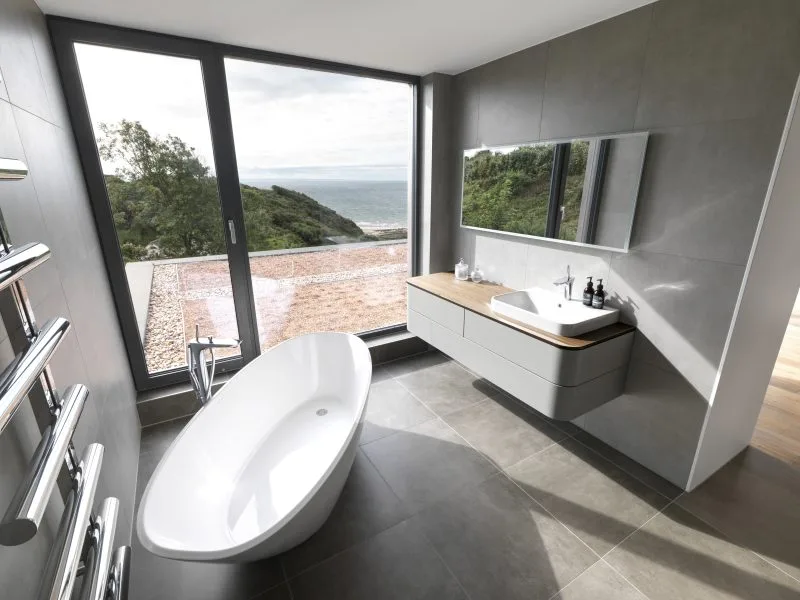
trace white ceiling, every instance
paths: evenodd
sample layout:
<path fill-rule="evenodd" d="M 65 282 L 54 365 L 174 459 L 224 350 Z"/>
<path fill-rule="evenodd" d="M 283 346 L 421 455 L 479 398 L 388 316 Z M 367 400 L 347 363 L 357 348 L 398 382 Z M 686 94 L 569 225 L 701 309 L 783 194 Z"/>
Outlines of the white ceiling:
<path fill-rule="evenodd" d="M 203 0 L 35 0 L 46 13 L 214 41 L 419 75 L 432 72 L 457 73 L 649 3 L 654 0 Z"/>

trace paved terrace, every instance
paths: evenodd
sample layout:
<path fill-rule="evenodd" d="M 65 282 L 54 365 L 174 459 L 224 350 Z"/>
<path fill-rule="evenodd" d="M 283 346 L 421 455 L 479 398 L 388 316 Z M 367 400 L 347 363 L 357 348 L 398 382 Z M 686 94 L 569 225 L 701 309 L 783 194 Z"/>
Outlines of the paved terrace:
<path fill-rule="evenodd" d="M 251 268 L 261 347 L 265 349 L 294 336 L 314 331 L 337 331 L 358 332 L 406 322 L 405 280 L 407 276 L 408 250 L 406 242 L 373 242 L 296 250 L 251 253 Z M 221 256 L 128 264 L 127 272 L 144 341 L 146 359 L 149 370 L 155 372 L 185 365 L 185 343 L 194 333 L 195 322 L 200 325 L 201 334 L 238 338 L 227 258 Z"/>

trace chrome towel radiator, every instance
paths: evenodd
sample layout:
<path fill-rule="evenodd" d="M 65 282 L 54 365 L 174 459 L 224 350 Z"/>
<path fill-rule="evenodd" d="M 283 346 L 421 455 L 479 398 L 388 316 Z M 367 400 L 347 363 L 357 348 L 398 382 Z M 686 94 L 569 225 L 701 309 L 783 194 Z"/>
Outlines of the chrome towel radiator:
<path fill-rule="evenodd" d="M 43 434 L 20 486 L 0 522 L 0 545 L 12 546 L 26 543 L 37 533 L 53 489 L 59 484 L 66 500 L 59 528 L 45 568 L 38 596 L 39 600 L 70 600 L 77 588 L 80 600 L 122 600 L 127 598 L 130 546 L 113 547 L 119 503 L 117 498 L 105 498 L 97 512 L 92 512 L 105 448 L 98 443 L 90 444 L 78 459 L 71 439 L 89 395 L 88 389 L 80 384 L 71 386 L 62 393 L 58 392 L 48 365 L 70 328 L 70 323 L 64 318 L 53 318 L 39 328 L 35 320 L 22 278 L 50 257 L 50 250 L 42 243 L 31 243 L 15 248 L 10 245 L 7 232 L 0 226 L 0 310 L 9 332 L 20 326 L 24 334 L 24 348 L 0 374 L 0 436 L 6 428 L 26 396 L 47 406 L 33 406 Z M 27 167 L 20 161 L 0 158 L 0 183 L 23 179 L 27 174 Z M 62 466 L 66 467 L 66 478 L 62 474 Z"/>

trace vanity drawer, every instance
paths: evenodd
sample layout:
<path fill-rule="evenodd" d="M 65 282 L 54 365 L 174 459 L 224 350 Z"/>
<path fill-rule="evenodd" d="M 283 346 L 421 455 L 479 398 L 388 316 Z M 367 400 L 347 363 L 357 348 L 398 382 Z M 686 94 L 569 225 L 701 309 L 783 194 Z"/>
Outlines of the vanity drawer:
<path fill-rule="evenodd" d="M 465 309 L 448 301 L 409 285 L 407 289 L 408 295 L 408 308 L 438 324 L 458 334 L 463 336 L 464 327 Z"/>
<path fill-rule="evenodd" d="M 629 359 L 633 338 L 632 332 L 582 350 L 570 350 L 554 346 L 517 330 L 467 310 L 464 326 L 464 337 L 556 385 L 565 386 L 576 386 L 626 365 Z"/>

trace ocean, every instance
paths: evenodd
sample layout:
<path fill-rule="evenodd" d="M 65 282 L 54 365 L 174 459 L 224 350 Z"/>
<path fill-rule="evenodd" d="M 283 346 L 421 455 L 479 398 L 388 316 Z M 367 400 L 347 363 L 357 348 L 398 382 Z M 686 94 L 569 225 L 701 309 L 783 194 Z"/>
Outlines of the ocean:
<path fill-rule="evenodd" d="M 241 181 L 245 184 L 261 188 L 267 188 L 276 185 L 297 191 L 305 194 L 353 221 L 362 228 L 387 229 L 407 227 L 408 211 L 407 181 L 324 180 L 318 179 L 253 179 Z"/>

